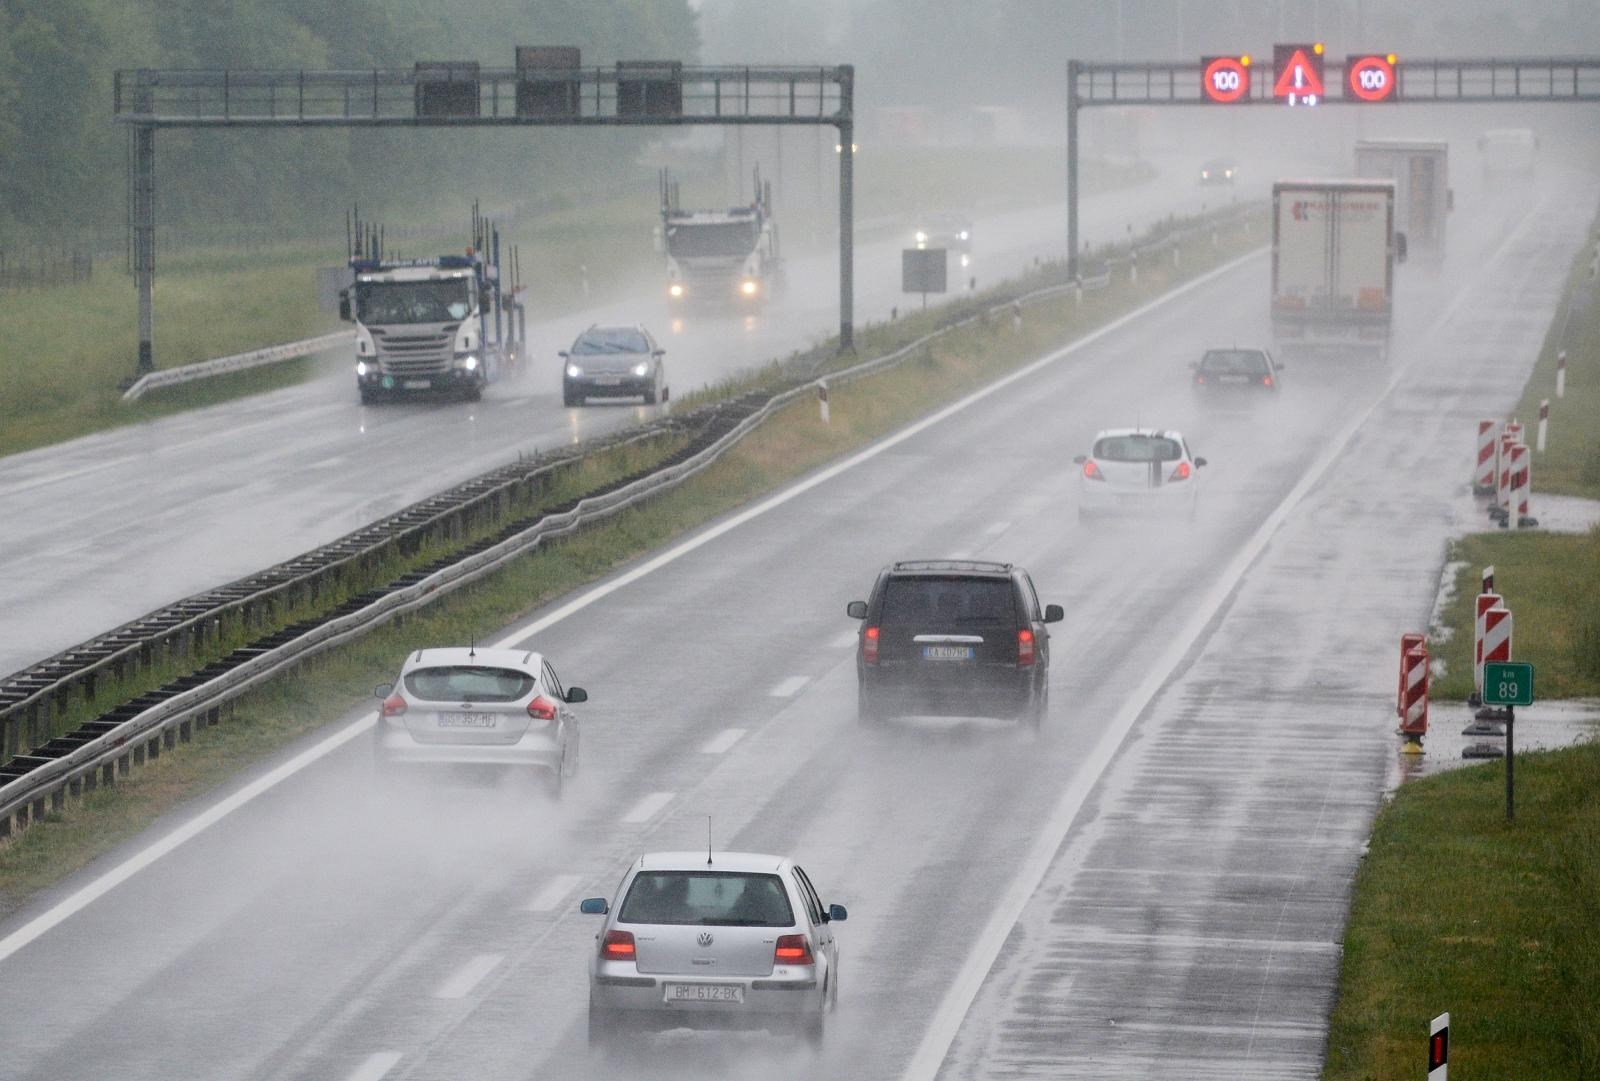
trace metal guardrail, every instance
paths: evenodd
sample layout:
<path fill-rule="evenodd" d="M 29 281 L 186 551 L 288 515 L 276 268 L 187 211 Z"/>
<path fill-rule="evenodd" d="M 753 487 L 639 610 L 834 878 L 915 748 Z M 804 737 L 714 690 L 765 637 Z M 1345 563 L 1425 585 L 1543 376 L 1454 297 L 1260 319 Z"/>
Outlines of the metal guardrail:
<path fill-rule="evenodd" d="M 267 572 L 168 607 L 0 682 L 0 739 L 13 756 L 0 765 L 0 837 L 64 805 L 65 801 L 189 737 L 194 725 L 217 722 L 222 706 L 283 670 L 481 578 L 542 542 L 604 519 L 682 482 L 709 465 L 775 412 L 826 383 L 848 382 L 900 363 L 936 338 L 1008 310 L 1072 291 L 1106 288 L 1116 267 L 1137 265 L 1138 255 L 1175 251 L 1179 240 L 1254 210 L 1244 207 L 1103 260 L 1101 274 L 1056 283 L 978 309 L 887 354 L 819 377 L 808 371 L 782 392 L 759 392 L 698 410 L 689 417 L 668 419 L 603 444 L 611 447 L 682 432 L 688 422 L 701 423 L 700 448 L 656 469 L 469 546 L 465 555 L 453 555 L 346 601 L 332 612 L 274 632 L 97 718 L 24 754 L 15 745 L 22 730 L 47 736 L 52 704 L 65 705 L 75 688 L 92 700 L 96 678 L 120 676 L 157 662 L 158 651 L 186 657 L 192 649 L 260 624 L 277 608 L 336 585 L 339 575 L 436 536 L 460 536 L 482 518 L 504 510 L 515 493 L 538 488 L 583 457 L 584 448 L 497 470 Z"/>
<path fill-rule="evenodd" d="M 339 331 L 309 339 L 287 343 L 191 364 L 146 373 L 133 382 L 122 395 L 122 402 L 135 401 L 152 390 L 233 373 L 306 356 L 353 344 L 355 331 Z"/>

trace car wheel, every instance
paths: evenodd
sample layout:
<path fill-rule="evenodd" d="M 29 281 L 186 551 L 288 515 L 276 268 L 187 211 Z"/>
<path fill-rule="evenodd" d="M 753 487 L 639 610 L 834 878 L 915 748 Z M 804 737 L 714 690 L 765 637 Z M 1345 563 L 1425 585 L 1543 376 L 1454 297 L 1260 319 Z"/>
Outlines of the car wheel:
<path fill-rule="evenodd" d="M 545 782 L 546 791 L 552 799 L 559 800 L 562 795 L 564 778 L 560 768 L 548 769 L 544 771 L 546 775 Z"/>
<path fill-rule="evenodd" d="M 821 1011 L 813 1015 L 808 1016 L 802 1024 L 802 1035 L 808 1045 L 814 1049 L 820 1050 L 825 1040 L 826 1026 L 826 1014 Z"/>
<path fill-rule="evenodd" d="M 614 1013 L 595 1006 L 591 1003 L 588 1010 L 587 1033 L 587 1043 L 591 1050 L 604 1051 L 615 1046 L 618 1042 L 618 1021 Z"/>
<path fill-rule="evenodd" d="M 1049 691 L 1046 685 L 1034 698 L 1029 707 L 1028 718 L 1028 725 L 1035 732 L 1039 732 L 1048 714 Z"/>
<path fill-rule="evenodd" d="M 377 392 L 366 387 L 359 387 L 360 402 L 364 405 L 370 405 L 374 404 L 379 400 L 379 396 Z"/>
<path fill-rule="evenodd" d="M 563 404 L 567 407 L 578 407 L 584 405 L 584 400 L 583 396 L 568 388 L 564 388 L 563 393 Z"/>
<path fill-rule="evenodd" d="M 659 392 L 659 381 L 653 383 L 643 394 L 643 400 L 645 405 L 653 405 L 657 403 Z"/>
<path fill-rule="evenodd" d="M 882 718 L 881 713 L 874 704 L 863 687 L 858 687 L 858 723 L 864 727 L 875 727 L 881 724 Z"/>

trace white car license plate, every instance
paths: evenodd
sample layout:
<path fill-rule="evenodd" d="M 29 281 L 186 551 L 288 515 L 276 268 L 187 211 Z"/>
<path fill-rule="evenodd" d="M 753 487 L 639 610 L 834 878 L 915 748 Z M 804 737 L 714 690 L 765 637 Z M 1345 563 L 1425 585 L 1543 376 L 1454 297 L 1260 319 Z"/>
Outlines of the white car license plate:
<path fill-rule="evenodd" d="M 491 713 L 473 712 L 465 712 L 456 714 L 438 714 L 438 722 L 441 727 L 483 728 L 495 727 L 495 715 Z"/>
<path fill-rule="evenodd" d="M 1222 384 L 1233 385 L 1242 385 L 1250 383 L 1251 379 L 1248 375 L 1240 374 L 1225 374 L 1218 377 L 1218 382 Z"/>
<path fill-rule="evenodd" d="M 744 987 L 740 985 L 667 983 L 665 987 L 665 1001 L 672 1002 L 682 1001 L 744 1003 Z"/>
<path fill-rule="evenodd" d="M 971 660 L 975 654 L 971 646 L 931 645 L 925 645 L 923 649 L 923 657 L 928 660 L 949 661 L 962 661 Z"/>
<path fill-rule="evenodd" d="M 618 376 L 601 376 L 594 379 L 595 384 L 601 386 L 616 386 L 621 384 L 622 378 Z"/>
<path fill-rule="evenodd" d="M 432 384 L 430 380 L 422 379 L 405 380 L 403 385 L 407 389 L 427 389 L 431 388 Z"/>

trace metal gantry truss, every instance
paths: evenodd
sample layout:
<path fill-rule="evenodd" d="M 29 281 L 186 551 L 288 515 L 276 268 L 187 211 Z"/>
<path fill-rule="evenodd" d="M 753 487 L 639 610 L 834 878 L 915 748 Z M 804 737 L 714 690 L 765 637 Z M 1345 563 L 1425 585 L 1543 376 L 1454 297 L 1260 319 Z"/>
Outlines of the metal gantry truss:
<path fill-rule="evenodd" d="M 1491 58 L 1399 60 L 1395 68 L 1398 84 L 1393 100 L 1369 103 L 1346 93 L 1343 58 L 1325 58 L 1325 95 L 1314 108 L 1340 104 L 1380 110 L 1406 104 L 1600 103 L 1600 57 Z M 1249 93 L 1232 103 L 1214 103 L 1202 94 L 1202 62 L 1110 62 L 1068 61 L 1068 238 L 1070 271 L 1075 274 L 1078 262 L 1078 110 L 1093 106 L 1203 106 L 1218 110 L 1261 105 L 1291 107 L 1274 97 L 1270 51 L 1258 63 L 1263 76 L 1251 79 Z"/>
<path fill-rule="evenodd" d="M 158 129 L 295 128 L 644 127 L 718 125 L 825 126 L 837 129 L 839 152 L 840 349 L 853 346 L 853 222 L 854 70 L 852 66 L 738 66 L 692 67 L 669 61 L 636 61 L 605 67 L 563 66 L 489 70 L 474 63 L 418 63 L 414 69 L 357 71 L 123 70 L 114 77 L 114 120 L 132 130 L 130 190 L 135 279 L 139 295 L 139 373 L 153 370 L 155 133 Z"/>

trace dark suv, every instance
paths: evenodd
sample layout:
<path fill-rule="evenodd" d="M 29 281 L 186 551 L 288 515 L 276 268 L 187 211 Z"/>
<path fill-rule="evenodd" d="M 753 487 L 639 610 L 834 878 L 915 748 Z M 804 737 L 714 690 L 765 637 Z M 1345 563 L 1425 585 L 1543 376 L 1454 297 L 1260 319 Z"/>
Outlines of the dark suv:
<path fill-rule="evenodd" d="M 898 561 L 880 571 L 869 601 L 850 601 L 846 614 L 863 622 L 857 649 L 859 720 L 870 726 L 895 713 L 1020 717 L 1037 730 L 1047 712 L 1049 651 L 1046 624 L 1064 619 L 1063 608 L 1053 604 L 1041 608 L 1032 580 L 1024 570 L 1011 564 L 965 560 Z"/>

